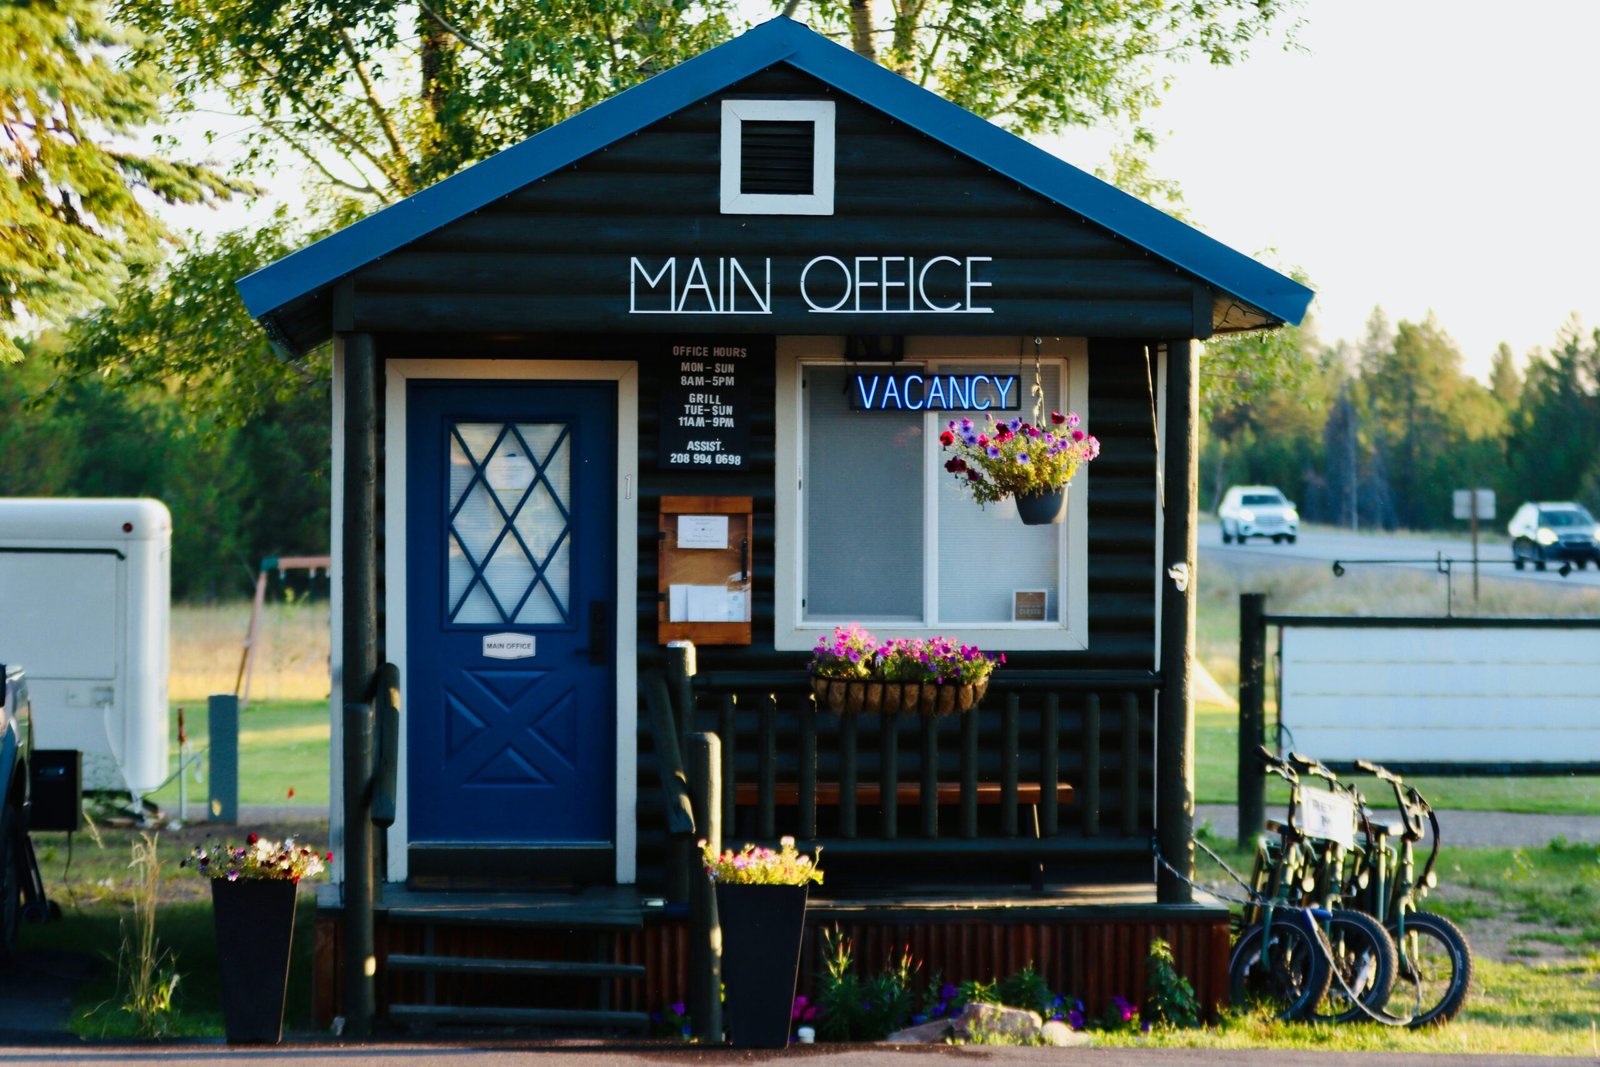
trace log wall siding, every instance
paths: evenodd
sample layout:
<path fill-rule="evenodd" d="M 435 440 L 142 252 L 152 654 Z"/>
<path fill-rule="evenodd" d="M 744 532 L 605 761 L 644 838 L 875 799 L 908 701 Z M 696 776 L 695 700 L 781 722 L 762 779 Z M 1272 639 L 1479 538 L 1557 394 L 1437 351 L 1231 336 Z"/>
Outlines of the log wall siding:
<path fill-rule="evenodd" d="M 992 315 L 873 314 L 871 333 L 1034 332 L 1080 336 L 1203 336 L 1209 333 L 1213 293 L 1196 279 L 1064 208 L 782 63 L 549 176 L 360 269 L 351 277 L 349 311 L 354 329 L 378 332 L 620 331 L 645 334 L 665 329 L 727 331 L 732 323 L 768 334 L 839 332 L 844 319 L 807 312 L 798 290 L 799 270 L 814 256 L 986 256 L 982 276 L 993 285 L 979 292 Z M 760 96 L 828 97 L 837 104 L 835 213 L 830 217 L 723 215 L 720 210 L 720 100 Z M 629 314 L 631 258 L 658 265 L 673 255 L 707 259 L 736 255 L 748 269 L 772 261 L 772 314 L 760 316 Z"/>

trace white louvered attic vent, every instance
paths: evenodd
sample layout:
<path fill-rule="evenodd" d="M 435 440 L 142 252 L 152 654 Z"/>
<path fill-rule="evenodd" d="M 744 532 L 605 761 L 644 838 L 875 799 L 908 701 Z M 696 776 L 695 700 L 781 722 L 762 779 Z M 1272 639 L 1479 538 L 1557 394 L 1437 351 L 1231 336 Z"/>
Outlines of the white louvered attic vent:
<path fill-rule="evenodd" d="M 835 106 L 831 100 L 725 100 L 722 104 L 721 157 L 721 211 L 726 214 L 831 215 L 833 211 L 835 144 Z"/>

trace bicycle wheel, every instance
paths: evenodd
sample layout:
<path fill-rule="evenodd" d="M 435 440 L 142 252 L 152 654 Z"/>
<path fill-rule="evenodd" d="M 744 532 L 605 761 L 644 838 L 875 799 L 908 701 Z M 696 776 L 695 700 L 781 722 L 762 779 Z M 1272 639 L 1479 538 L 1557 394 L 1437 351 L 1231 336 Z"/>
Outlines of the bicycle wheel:
<path fill-rule="evenodd" d="M 1372 1021 L 1373 1014 L 1382 1011 L 1389 1001 L 1395 984 L 1398 966 L 1396 946 L 1388 931 L 1367 913 L 1351 909 L 1341 909 L 1333 912 L 1325 925 L 1327 948 L 1332 960 L 1330 983 L 1326 997 L 1312 1012 L 1311 1019 L 1324 1022 Z"/>
<path fill-rule="evenodd" d="M 1276 1018 L 1288 1020 L 1304 1018 L 1325 995 L 1332 973 L 1324 954 L 1306 928 L 1296 918 L 1276 918 L 1267 937 L 1262 925 L 1253 925 L 1245 930 L 1234 947 L 1229 967 L 1230 999 L 1235 1006 L 1246 1006 L 1270 1010 Z"/>
<path fill-rule="evenodd" d="M 1388 929 L 1394 934 L 1399 955 L 1398 975 L 1387 1009 L 1393 1015 L 1410 1018 L 1410 1028 L 1439 1025 L 1454 1019 L 1463 1009 L 1470 988 L 1473 966 L 1470 944 L 1453 922 L 1438 915 L 1416 912 L 1404 916 L 1404 937 L 1398 936 L 1398 923 Z"/>

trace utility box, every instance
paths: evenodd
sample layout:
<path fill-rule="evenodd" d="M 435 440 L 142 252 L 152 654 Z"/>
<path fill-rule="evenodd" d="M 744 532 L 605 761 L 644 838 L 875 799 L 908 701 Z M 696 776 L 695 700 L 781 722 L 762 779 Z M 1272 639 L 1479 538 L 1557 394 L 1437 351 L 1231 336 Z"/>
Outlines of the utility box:
<path fill-rule="evenodd" d="M 168 775 L 168 699 L 171 517 L 165 505 L 152 499 L 0 499 L 0 657 L 26 669 L 32 698 L 34 746 L 47 750 L 71 749 L 81 752 L 83 785 L 85 789 L 127 791 L 137 799 L 159 786 Z"/>
<path fill-rule="evenodd" d="M 29 830 L 55 832 L 74 832 L 82 828 L 82 781 L 81 754 L 78 750 L 60 749 L 35 749 L 30 755 L 31 799 L 29 817 Z"/>

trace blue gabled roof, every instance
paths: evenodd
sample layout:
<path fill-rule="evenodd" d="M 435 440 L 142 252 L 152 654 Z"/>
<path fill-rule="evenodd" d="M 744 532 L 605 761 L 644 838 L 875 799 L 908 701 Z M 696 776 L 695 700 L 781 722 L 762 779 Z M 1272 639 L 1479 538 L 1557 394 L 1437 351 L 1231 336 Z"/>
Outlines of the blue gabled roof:
<path fill-rule="evenodd" d="M 788 63 L 854 97 L 1283 322 L 1300 323 L 1314 293 L 1306 287 L 798 23 L 780 16 L 411 196 L 248 275 L 235 283 L 251 315 L 260 319 L 335 282 L 363 266 L 778 62 Z"/>

